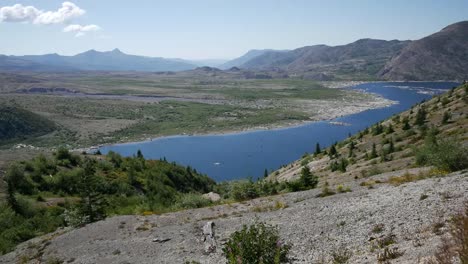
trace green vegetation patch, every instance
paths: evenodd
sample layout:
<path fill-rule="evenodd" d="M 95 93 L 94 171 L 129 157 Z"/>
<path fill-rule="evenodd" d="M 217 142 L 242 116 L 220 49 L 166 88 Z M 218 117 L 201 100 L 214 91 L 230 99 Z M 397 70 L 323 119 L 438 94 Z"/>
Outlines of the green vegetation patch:
<path fill-rule="evenodd" d="M 261 222 L 257 222 L 249 226 L 244 225 L 242 230 L 234 232 L 230 237 L 223 249 L 223 251 L 229 264 L 246 263 L 254 264 L 269 263 L 273 264 L 288 263 L 290 262 L 288 255 L 291 246 L 281 241 L 277 227 L 271 226 Z"/>
<path fill-rule="evenodd" d="M 45 134 L 49 133 L 55 130 L 56 126 L 53 122 L 39 115 L 24 109 L 18 107 L 10 106 L 0 106 L 0 144 L 16 139 L 21 139 L 28 138 Z"/>
<path fill-rule="evenodd" d="M 152 213 L 162 212 L 179 208 L 199 207 L 208 205 L 210 202 L 201 199 L 201 194 L 214 190 L 215 182 L 206 176 L 200 174 L 195 170 L 162 160 L 145 160 L 140 152 L 136 157 L 125 158 L 112 152 L 100 159 L 73 154 L 64 149 L 59 149 L 51 159 L 41 155 L 29 161 L 18 162 L 10 166 L 6 174 L 7 190 L 6 204 L 0 204 L 1 209 L 0 218 L 0 252 L 5 253 L 13 249 L 16 244 L 42 234 L 50 232 L 61 226 L 79 226 L 102 219 L 109 215 L 119 214 Z"/>

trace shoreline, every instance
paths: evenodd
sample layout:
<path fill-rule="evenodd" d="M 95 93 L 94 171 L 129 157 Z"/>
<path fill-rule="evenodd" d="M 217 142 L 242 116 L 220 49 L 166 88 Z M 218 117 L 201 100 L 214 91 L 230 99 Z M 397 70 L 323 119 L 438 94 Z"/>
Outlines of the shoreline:
<path fill-rule="evenodd" d="M 267 125 L 258 126 L 243 128 L 197 133 L 188 133 L 169 135 L 162 135 L 151 137 L 143 137 L 138 139 L 122 140 L 118 142 L 110 143 L 105 143 L 100 145 L 74 149 L 71 151 L 88 152 L 98 150 L 103 147 L 109 147 L 119 145 L 129 145 L 149 142 L 169 138 L 189 137 L 218 136 L 228 136 L 274 130 L 282 130 L 294 128 L 317 122 L 324 122 L 339 126 L 343 125 L 340 121 L 334 122 L 333 120 L 350 115 L 357 114 L 364 111 L 389 107 L 399 102 L 387 99 L 378 94 L 367 92 L 360 90 L 353 90 L 353 91 L 373 96 L 373 100 L 369 100 L 365 106 L 355 105 L 347 106 L 340 108 L 338 112 L 325 112 L 319 113 L 308 120 L 296 121 L 284 123 L 275 123 Z M 352 84 L 338 89 L 344 89 L 353 87 L 353 86 L 365 83 L 374 83 L 372 82 L 352 82 Z M 350 84 L 350 81 L 345 83 Z"/>

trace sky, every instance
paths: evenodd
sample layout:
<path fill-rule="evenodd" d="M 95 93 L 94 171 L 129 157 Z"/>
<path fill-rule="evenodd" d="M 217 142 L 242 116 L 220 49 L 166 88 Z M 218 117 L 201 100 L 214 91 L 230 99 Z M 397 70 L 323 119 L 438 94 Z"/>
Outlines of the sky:
<path fill-rule="evenodd" d="M 251 49 L 293 49 L 308 45 L 325 44 L 334 46 L 350 43 L 362 38 L 415 40 L 436 32 L 450 24 L 468 19 L 468 0 L 340 0 L 184 0 L 137 0 L 133 1 L 123 0 L 0 0 L 0 54 L 15 55 L 56 53 L 64 55 L 72 55 L 91 49 L 102 51 L 118 48 L 124 52 L 130 54 L 158 57 L 193 59 L 231 59 L 242 55 Z"/>

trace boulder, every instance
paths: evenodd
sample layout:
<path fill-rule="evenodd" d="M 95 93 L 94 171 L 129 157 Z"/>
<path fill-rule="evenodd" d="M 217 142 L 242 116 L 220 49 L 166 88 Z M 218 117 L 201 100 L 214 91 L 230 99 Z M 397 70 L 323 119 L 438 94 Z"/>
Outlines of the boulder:
<path fill-rule="evenodd" d="M 216 202 L 220 200 L 221 198 L 219 194 L 213 192 L 209 192 L 209 193 L 204 194 L 201 196 L 213 202 Z"/>

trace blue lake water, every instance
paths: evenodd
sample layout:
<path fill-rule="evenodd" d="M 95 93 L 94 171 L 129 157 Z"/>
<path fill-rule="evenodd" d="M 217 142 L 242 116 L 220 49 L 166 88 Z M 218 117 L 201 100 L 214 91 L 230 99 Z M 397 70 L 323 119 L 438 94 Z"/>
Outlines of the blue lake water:
<path fill-rule="evenodd" d="M 100 148 L 102 153 L 106 153 L 111 150 L 126 156 L 134 155 L 140 148 L 145 158 L 156 159 L 165 158 L 183 165 L 188 165 L 218 181 L 230 180 L 250 177 L 257 178 L 263 176 L 264 169 L 273 170 L 300 158 L 305 152 L 312 153 L 317 142 L 323 147 L 346 138 L 349 133 L 353 134 L 389 117 L 397 113 L 407 110 L 413 105 L 444 91 L 458 85 L 457 83 L 449 82 L 383 82 L 379 83 L 368 83 L 355 86 L 347 89 L 357 89 L 381 95 L 386 98 L 400 103 L 388 107 L 364 111 L 359 113 L 337 118 L 331 121 L 349 123 L 349 126 L 334 125 L 324 121 L 310 123 L 295 127 L 280 129 L 255 131 L 221 135 L 187 136 L 175 136 L 159 138 L 149 141 L 104 146 Z"/>

